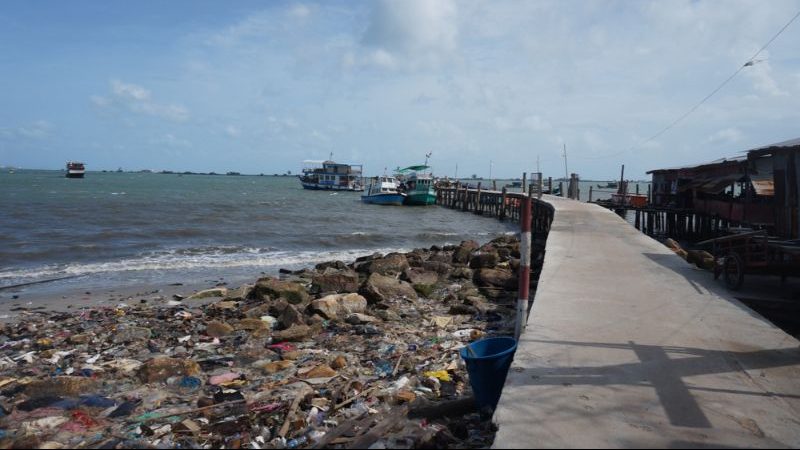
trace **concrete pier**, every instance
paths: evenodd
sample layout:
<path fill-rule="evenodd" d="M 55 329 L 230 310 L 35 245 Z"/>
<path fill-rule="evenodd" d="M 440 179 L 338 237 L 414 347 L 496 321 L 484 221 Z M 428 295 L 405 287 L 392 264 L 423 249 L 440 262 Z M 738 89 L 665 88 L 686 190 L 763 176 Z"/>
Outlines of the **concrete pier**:
<path fill-rule="evenodd" d="M 709 273 L 692 267 L 658 242 L 642 234 L 612 212 L 595 205 L 545 195 L 555 211 L 548 238 L 544 264 L 531 313 L 494 418 L 499 427 L 494 448 L 657 447 L 672 448 L 745 447 L 800 447 L 800 343 L 733 298 Z"/>

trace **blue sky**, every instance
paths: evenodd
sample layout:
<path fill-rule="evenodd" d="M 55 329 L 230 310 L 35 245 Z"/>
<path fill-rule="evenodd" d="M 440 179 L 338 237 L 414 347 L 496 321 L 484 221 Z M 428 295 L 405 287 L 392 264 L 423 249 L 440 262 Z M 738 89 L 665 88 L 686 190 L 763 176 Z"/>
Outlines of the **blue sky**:
<path fill-rule="evenodd" d="M 567 144 L 570 171 L 587 178 L 615 178 L 622 163 L 631 177 L 644 177 L 645 170 L 712 160 L 763 145 L 800 136 L 800 19 L 792 25 L 726 87 L 683 122 L 655 140 L 638 145 L 684 113 L 740 67 L 800 9 L 800 0 L 744 1 L 482 1 L 474 0 L 335 2 L 285 1 L 265 2 L 171 1 L 167 2 L 7 1 L 0 2 L 0 165 L 58 169 L 69 159 L 85 160 L 88 169 L 157 169 L 255 173 L 298 172 L 303 159 L 325 159 L 331 151 L 336 161 L 363 163 L 368 173 L 421 162 L 428 151 L 437 175 L 478 174 L 511 177 L 535 170 L 538 155 L 544 175 L 563 175 L 562 144 Z"/>

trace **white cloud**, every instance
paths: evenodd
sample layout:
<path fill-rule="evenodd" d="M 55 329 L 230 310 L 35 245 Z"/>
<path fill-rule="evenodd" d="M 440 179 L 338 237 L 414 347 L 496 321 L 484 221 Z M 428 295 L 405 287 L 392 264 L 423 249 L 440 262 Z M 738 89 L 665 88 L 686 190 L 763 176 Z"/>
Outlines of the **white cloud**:
<path fill-rule="evenodd" d="M 382 0 L 373 4 L 373 8 L 369 23 L 361 41 L 363 45 L 374 50 L 367 51 L 368 57 L 364 61 L 385 68 L 396 68 L 400 63 L 411 68 L 422 65 L 438 65 L 453 57 L 458 45 L 457 4 L 452 0 L 429 1 L 425 0 Z"/>
<path fill-rule="evenodd" d="M 780 88 L 772 75 L 772 68 L 769 63 L 770 62 L 765 60 L 763 61 L 757 62 L 752 66 L 745 68 L 744 73 L 746 77 L 752 80 L 754 88 L 759 92 L 772 96 L 785 96 L 789 93 Z"/>
<path fill-rule="evenodd" d="M 164 135 L 150 140 L 151 144 L 158 146 L 163 146 L 173 148 L 192 148 L 193 146 L 192 142 L 186 139 L 180 138 L 170 133 Z"/>
<path fill-rule="evenodd" d="M 727 129 L 720 130 L 707 138 L 708 143 L 717 143 L 730 144 L 738 142 L 743 139 L 743 133 L 739 129 L 735 128 L 725 128 Z"/>
<path fill-rule="evenodd" d="M 117 80 L 112 80 L 111 84 L 112 86 L 112 92 L 118 97 L 123 98 L 127 98 L 139 101 L 147 101 L 150 97 L 150 92 L 143 87 L 132 84 L 127 84 Z"/>
<path fill-rule="evenodd" d="M 228 125 L 225 129 L 226 134 L 231 137 L 236 138 L 240 137 L 241 135 L 241 130 L 236 127 L 232 125 Z"/>
<path fill-rule="evenodd" d="M 311 9 L 307 6 L 302 4 L 297 4 L 289 10 L 289 15 L 293 17 L 300 18 L 304 18 L 308 17 L 311 13 Z"/>
<path fill-rule="evenodd" d="M 107 98 L 95 95 L 91 95 L 93 96 L 90 96 L 90 101 L 96 106 L 103 108 L 111 106 L 111 100 Z"/>
<path fill-rule="evenodd" d="M 30 124 L 19 126 L 15 128 L 0 128 L 0 137 L 7 139 L 14 139 L 18 138 L 40 140 L 50 137 L 53 127 L 50 123 L 44 120 L 39 120 Z"/>
<path fill-rule="evenodd" d="M 141 86 L 116 80 L 111 80 L 111 97 L 106 97 L 95 95 L 90 96 L 90 100 L 93 105 L 101 109 L 114 110 L 125 110 L 131 112 L 152 116 L 176 122 L 186 122 L 189 118 L 189 111 L 184 106 L 175 104 L 164 104 L 153 101 L 149 90 Z"/>
<path fill-rule="evenodd" d="M 552 129 L 552 125 L 546 120 L 537 115 L 530 115 L 520 118 L 504 116 L 496 116 L 493 120 L 493 124 L 496 129 L 500 131 L 532 131 L 536 132 L 545 131 Z"/>
<path fill-rule="evenodd" d="M 552 127 L 550 123 L 537 115 L 532 115 L 526 117 L 522 119 L 522 127 L 529 129 L 533 131 L 543 131 L 550 130 Z"/>

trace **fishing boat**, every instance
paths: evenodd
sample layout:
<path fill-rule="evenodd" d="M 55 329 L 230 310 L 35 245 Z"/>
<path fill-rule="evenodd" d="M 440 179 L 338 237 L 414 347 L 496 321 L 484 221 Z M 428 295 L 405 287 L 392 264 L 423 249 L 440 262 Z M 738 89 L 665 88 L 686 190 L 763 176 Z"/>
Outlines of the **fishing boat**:
<path fill-rule="evenodd" d="M 367 189 L 366 194 L 361 196 L 362 202 L 370 204 L 389 205 L 402 205 L 406 197 L 406 194 L 398 192 L 398 182 L 394 177 L 384 176 L 374 178 Z"/>
<path fill-rule="evenodd" d="M 404 176 L 405 180 L 404 186 L 401 186 L 401 192 L 406 193 L 405 205 L 433 205 L 436 201 L 436 196 L 434 188 L 434 179 L 429 166 L 425 165 L 408 166 L 403 169 L 399 169 L 397 172 Z"/>
<path fill-rule="evenodd" d="M 354 191 L 360 192 L 365 190 L 362 181 L 362 165 L 354 165 L 337 163 L 331 160 L 321 161 L 306 160 L 301 175 L 298 176 L 304 189 L 317 190 Z"/>
<path fill-rule="evenodd" d="M 66 178 L 83 178 L 85 173 L 85 168 L 84 163 L 80 162 L 70 161 L 66 164 L 67 169 Z"/>
<path fill-rule="evenodd" d="M 597 184 L 597 187 L 600 189 L 617 189 L 618 187 L 618 183 L 615 181 L 610 181 L 605 185 Z"/>

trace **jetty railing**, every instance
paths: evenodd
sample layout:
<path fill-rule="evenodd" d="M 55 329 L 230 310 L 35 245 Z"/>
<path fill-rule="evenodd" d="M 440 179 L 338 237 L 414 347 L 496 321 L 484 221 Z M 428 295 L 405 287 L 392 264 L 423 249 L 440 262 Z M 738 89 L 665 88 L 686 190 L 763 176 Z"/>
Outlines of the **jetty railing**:
<path fill-rule="evenodd" d="M 530 188 L 527 193 L 509 192 L 504 187 L 501 191 L 491 190 L 483 190 L 480 185 L 476 188 L 470 188 L 466 186 L 457 185 L 453 187 L 438 188 L 436 192 L 436 204 L 440 206 L 486 216 L 495 217 L 501 221 L 521 222 L 524 199 L 532 200 L 531 217 L 531 230 L 535 237 L 544 236 L 548 233 L 553 219 L 554 209 L 551 205 L 537 198 Z"/>
<path fill-rule="evenodd" d="M 752 227 L 752 225 L 745 222 L 729 220 L 718 215 L 705 214 L 688 209 L 683 209 L 652 207 L 632 208 L 628 207 L 621 211 L 622 213 L 633 212 L 633 224 L 635 228 L 652 237 L 667 237 L 679 240 L 685 240 L 693 242 L 715 238 L 726 234 L 727 230 L 733 227 L 747 226 Z"/>

